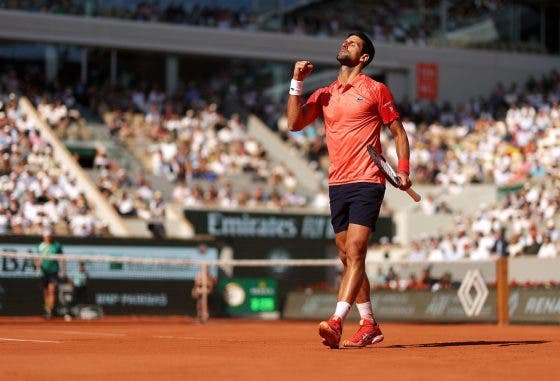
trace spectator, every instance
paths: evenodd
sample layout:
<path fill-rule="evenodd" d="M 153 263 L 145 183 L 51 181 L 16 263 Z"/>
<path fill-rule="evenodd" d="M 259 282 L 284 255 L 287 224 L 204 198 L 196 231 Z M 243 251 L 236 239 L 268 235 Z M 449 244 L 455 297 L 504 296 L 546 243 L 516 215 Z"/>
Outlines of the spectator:
<path fill-rule="evenodd" d="M 498 230 L 494 230 L 494 243 L 491 249 L 491 253 L 494 254 L 498 255 L 500 257 L 505 257 L 509 255 L 508 248 L 508 242 L 505 237 L 505 229 L 502 229 Z"/>
<path fill-rule="evenodd" d="M 431 266 L 427 266 L 423 268 L 420 280 L 423 288 L 428 289 L 432 289 L 433 285 L 438 281 L 436 279 L 432 277 L 431 272 Z"/>
<path fill-rule="evenodd" d="M 558 249 L 556 244 L 552 242 L 549 235 L 545 235 L 543 238 L 543 242 L 541 246 L 539 248 L 537 253 L 537 257 L 542 258 L 554 258 L 558 256 Z"/>
<path fill-rule="evenodd" d="M 197 315 L 198 321 L 201 323 L 206 323 L 209 317 L 209 305 L 213 303 L 208 303 L 208 299 L 213 292 L 216 285 L 216 279 L 209 271 L 207 266 L 205 275 L 202 270 L 197 273 L 195 277 L 194 285 L 192 291 L 192 297 L 196 299 Z"/>
<path fill-rule="evenodd" d="M 452 276 L 450 272 L 445 272 L 439 280 L 434 283 L 431 289 L 433 291 L 445 290 L 449 290 L 453 289 Z"/>
<path fill-rule="evenodd" d="M 85 262 L 80 262 L 78 266 L 78 270 L 70 275 L 70 280 L 73 287 L 72 298 L 72 304 L 73 306 L 81 304 L 88 304 L 87 286 L 88 280 L 88 275 L 85 266 Z"/>
<path fill-rule="evenodd" d="M 424 261 L 427 259 L 427 255 L 426 251 L 422 248 L 421 247 L 418 241 L 413 241 L 411 244 L 411 250 L 409 254 L 408 259 L 411 261 Z"/>
<path fill-rule="evenodd" d="M 154 194 L 154 198 L 150 201 L 149 205 L 149 209 L 150 215 L 148 222 L 148 228 L 151 232 L 154 238 L 160 239 L 165 237 L 165 228 L 164 224 L 165 218 L 165 212 L 166 204 L 163 199 L 163 195 L 161 191 L 156 191 Z"/>
<path fill-rule="evenodd" d="M 41 278 L 41 282 L 43 294 L 45 319 L 50 319 L 53 315 L 56 302 L 56 292 L 59 281 L 59 279 L 65 277 L 66 269 L 65 263 L 66 262 L 52 259 L 45 259 L 41 260 L 37 260 L 35 266 Z M 53 240 L 52 230 L 46 229 L 43 233 L 43 237 L 42 242 L 38 245 L 37 250 L 38 253 L 43 256 L 48 255 L 63 255 L 62 245 L 58 242 Z"/>

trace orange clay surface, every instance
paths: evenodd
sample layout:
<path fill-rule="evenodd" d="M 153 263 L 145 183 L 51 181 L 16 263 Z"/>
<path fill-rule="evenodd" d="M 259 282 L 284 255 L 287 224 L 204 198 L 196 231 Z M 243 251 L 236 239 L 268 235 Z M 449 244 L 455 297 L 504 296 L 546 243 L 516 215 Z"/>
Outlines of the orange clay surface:
<path fill-rule="evenodd" d="M 98 321 L 44 321 L 38 318 L 0 318 L 0 380 L 117 380 L 121 381 L 158 380 L 390 380 L 556 380 L 560 374 L 560 326 L 435 325 L 381 324 L 386 340 L 375 346 L 362 349 L 331 350 L 321 344 L 317 331 L 317 322 L 230 320 L 213 320 L 202 326 L 187 318 L 119 318 L 108 317 Z M 349 336 L 357 327 L 357 323 L 347 323 L 343 337 Z"/>

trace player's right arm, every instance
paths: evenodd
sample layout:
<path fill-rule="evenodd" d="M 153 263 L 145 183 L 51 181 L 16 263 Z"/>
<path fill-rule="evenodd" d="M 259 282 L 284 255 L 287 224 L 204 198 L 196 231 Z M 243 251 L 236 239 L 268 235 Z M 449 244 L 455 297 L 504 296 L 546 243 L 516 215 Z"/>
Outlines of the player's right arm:
<path fill-rule="evenodd" d="M 313 121 L 317 116 L 317 112 L 314 106 L 307 104 L 302 104 L 301 99 L 301 95 L 294 95 L 293 89 L 291 89 L 288 99 L 287 108 L 288 128 L 292 131 L 297 131 L 302 129 Z M 314 66 L 308 61 L 297 61 L 294 66 L 293 81 L 298 81 L 303 82 L 304 79 L 308 77 Z"/>

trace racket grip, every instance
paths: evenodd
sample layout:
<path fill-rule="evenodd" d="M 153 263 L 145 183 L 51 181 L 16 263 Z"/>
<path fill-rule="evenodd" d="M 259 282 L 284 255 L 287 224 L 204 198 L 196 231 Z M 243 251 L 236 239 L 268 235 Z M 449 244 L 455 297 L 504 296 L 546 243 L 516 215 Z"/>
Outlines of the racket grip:
<path fill-rule="evenodd" d="M 416 202 L 419 202 L 421 199 L 421 195 L 420 195 L 413 190 L 412 188 L 409 188 L 404 191 Z"/>

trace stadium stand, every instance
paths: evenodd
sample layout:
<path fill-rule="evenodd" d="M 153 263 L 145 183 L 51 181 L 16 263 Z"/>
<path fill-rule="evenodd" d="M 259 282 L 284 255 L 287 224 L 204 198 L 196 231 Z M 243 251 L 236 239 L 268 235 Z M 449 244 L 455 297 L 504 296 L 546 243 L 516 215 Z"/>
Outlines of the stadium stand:
<path fill-rule="evenodd" d="M 552 72 L 538 82 L 531 78 L 518 92 L 513 85 L 507 93 L 500 84 L 489 100 L 479 99 L 456 109 L 432 104 L 431 114 L 421 110 L 418 104 L 409 108 L 417 113 L 406 114 L 408 107 L 403 107 L 418 166 L 415 171 L 418 180 L 425 179 L 444 186 L 453 193 L 460 193 L 466 184 L 490 182 L 500 186 L 514 186 L 527 178 L 548 179 L 543 186 L 552 187 L 549 173 L 556 173 L 558 162 L 558 138 L 556 131 L 559 125 L 558 94 L 558 73 Z M 259 148 L 247 138 L 244 125 L 236 113 L 229 120 L 219 113 L 216 104 L 205 104 L 198 113 L 190 107 L 182 117 L 166 104 L 164 95 L 154 89 L 146 94 L 135 91 L 127 102 L 145 113 L 124 113 L 118 110 L 107 115 L 110 136 L 127 143 L 129 149 L 142 149 L 136 156 L 149 158 L 142 163 L 156 174 L 162 174 L 171 182 L 179 181 L 169 197 L 183 206 L 258 207 L 276 208 L 303 205 L 304 200 L 291 192 L 266 194 L 264 186 L 255 186 L 252 192 L 244 191 L 234 194 L 234 182 L 238 176 L 228 177 L 220 183 L 215 182 L 221 173 L 235 173 L 234 167 L 244 168 L 253 175 L 246 183 L 265 182 L 271 177 L 265 163 L 259 164 Z M 460 223 L 456 234 L 447 234 L 447 239 L 437 236 L 423 236 L 413 243 L 424 250 L 426 260 L 478 257 L 487 258 L 494 238 L 505 225 L 518 227 L 505 233 L 514 241 L 511 254 L 528 253 L 535 254 L 546 236 L 552 242 L 558 242 L 554 218 L 558 205 L 553 201 L 547 208 L 546 218 L 537 218 L 545 212 L 532 205 L 532 226 L 547 227 L 536 232 L 523 222 L 523 218 L 505 208 L 490 205 Z M 110 161 L 104 148 L 99 146 L 92 164 L 98 170 L 97 185 L 123 217 L 139 217 L 155 225 L 154 235 L 162 234 L 161 221 L 165 201 L 161 192 L 155 192 L 142 174 L 132 181 L 124 170 Z M 61 138 L 72 137 L 91 138 L 78 111 L 66 106 L 59 95 L 52 104 L 42 95 L 37 107 L 40 114 Z M 280 119 L 277 124 L 280 135 L 297 150 L 308 153 L 314 142 L 322 140 L 320 124 L 305 133 L 286 133 Z M 455 204 L 428 194 L 418 213 L 426 215 L 442 214 L 448 216 L 445 221 L 465 218 L 450 206 Z M 188 154 L 193 150 L 198 153 L 220 144 L 238 147 L 230 151 L 243 153 L 237 160 L 228 158 L 227 151 L 214 155 L 218 160 L 208 166 L 214 170 L 205 170 L 204 160 Z M 277 168 L 276 184 L 287 184 L 286 189 L 294 188 L 296 184 L 285 171 Z M 504 205 L 526 208 L 520 201 L 531 189 L 526 189 L 518 196 L 509 196 Z M 492 228 L 481 231 L 477 226 L 487 223 L 488 217 L 494 221 Z M 326 207 L 324 191 L 312 202 Z M 64 91 L 69 107 L 76 101 L 70 92 Z M 511 163 L 503 163 L 504 152 L 510 152 Z M 252 146 L 253 157 L 247 155 L 246 143 Z M 387 151 L 392 152 L 390 140 L 385 136 Z M 239 163 L 225 169 L 224 162 Z M 193 170 L 189 164 L 203 161 Z M 198 186 L 185 186 L 201 179 Z M 505 220 L 503 216 L 515 220 L 515 225 Z M 466 117 L 461 114 L 466 109 L 472 110 Z M 24 116 L 19 123 L 26 123 Z M 325 162 L 319 157 L 316 162 Z M 410 254 L 414 258 L 422 255 Z"/>
<path fill-rule="evenodd" d="M 106 224 L 94 216 L 87 200 L 77 184 L 74 176 L 63 170 L 53 156 L 53 149 L 43 138 L 31 119 L 18 107 L 18 99 L 14 92 L 3 96 L 3 110 L 0 115 L 2 127 L 0 134 L 0 142 L 3 155 L 0 182 L 2 190 L 2 222 L 0 228 L 3 234 L 39 234 L 46 228 L 51 228 L 58 234 L 80 236 L 103 235 L 108 233 Z"/>
<path fill-rule="evenodd" d="M 33 98 L 44 121 L 65 141 L 94 142 L 99 133 L 74 105 L 88 106 L 86 113 L 99 113 L 109 138 L 106 144 L 93 144 L 95 152 L 89 174 L 110 204 L 126 219 L 140 219 L 150 225 L 154 236 L 163 237 L 166 204 L 172 203 L 180 207 L 204 207 L 233 209 L 262 208 L 281 211 L 305 206 L 326 211 L 327 201 L 324 184 L 328 162 L 322 126 L 318 123 L 298 133 L 287 132 L 282 103 L 263 96 L 269 83 L 256 81 L 243 84 L 239 79 L 252 67 L 217 73 L 209 80 L 188 79 L 176 94 L 165 94 L 159 86 L 137 81 L 109 85 L 108 81 L 90 85 L 77 94 L 74 89 L 58 85 L 53 95 L 37 91 Z M 428 259 L 487 258 L 493 237 L 512 224 L 504 217 L 512 206 L 529 209 L 530 217 L 509 213 L 515 225 L 525 227 L 502 232 L 521 244 L 520 252 L 535 254 L 539 248 L 531 240 L 541 244 L 545 238 L 559 242 L 555 232 L 557 207 L 554 201 L 548 201 L 546 206 L 526 205 L 519 201 L 541 187 L 543 194 L 553 193 L 554 177 L 558 172 L 559 74 L 553 71 L 539 79 L 531 78 L 524 83 L 505 85 L 498 83 L 493 93 L 458 104 L 403 99 L 398 104 L 411 139 L 415 182 L 428 186 L 426 196 L 421 206 L 399 209 L 403 203 L 389 202 L 383 205 L 383 213 L 403 213 L 410 231 L 394 240 L 405 244 L 410 239 Z M 375 21 L 328 16 L 340 13 L 346 2 L 321 1 L 311 5 L 322 7 L 329 23 L 313 18 L 309 6 L 295 6 L 281 15 L 283 32 L 293 34 L 336 35 L 364 25 L 377 25 L 370 33 L 379 41 L 424 44 L 442 30 L 434 13 L 439 4 L 430 1 L 427 5 L 430 13 L 421 24 L 409 2 L 382 2 L 371 15 Z M 230 28 L 257 28 L 238 20 L 256 20 L 255 16 L 239 15 L 234 8 L 199 12 L 194 8 L 185 13 L 139 2 L 132 8 L 93 11 L 93 15 Z M 315 193 L 305 193 L 295 174 L 286 165 L 274 161 L 261 143 L 247 133 L 246 122 L 252 112 L 280 136 L 290 151 L 308 160 L 320 185 Z M 456 30 L 487 17 L 493 17 L 502 4 L 498 1 L 481 3 L 469 8 L 450 1 L 446 31 Z M 88 12 L 71 2 L 51 3 L 43 9 L 34 2 L 28 2 L 25 9 L 53 13 L 81 14 Z M 129 154 L 138 165 L 134 171 L 116 159 L 109 146 L 118 147 Z M 486 205 L 473 214 L 464 212 L 472 205 L 464 201 L 469 191 Z M 430 222 L 421 237 L 409 227 L 419 219 Z M 394 162 L 394 145 L 385 133 L 382 138 L 389 160 Z M 453 250 L 445 243 L 443 226 L 457 226 L 446 241 L 455 241 Z M 380 19 L 388 19 L 400 14 L 396 28 L 385 28 Z M 496 201 L 495 192 L 518 191 Z M 488 219 L 495 221 L 490 230 L 478 228 Z M 358 2 L 356 6 L 366 14 L 368 2 Z M 485 192 L 469 188 L 479 184 L 489 186 Z M 524 218 L 529 218 L 538 229 L 526 225 Z M 268 28 L 264 17 L 259 27 Z M 471 249 L 464 253 L 467 238 Z M 521 182 L 531 184 L 517 190 Z M 271 12 L 269 22 L 279 15 Z"/>
<path fill-rule="evenodd" d="M 452 0 L 420 2 L 409 0 L 371 2 L 367 1 L 304 0 L 284 1 L 276 3 L 241 0 L 226 2 L 202 0 L 192 2 L 180 1 L 164 1 L 150 2 L 139 0 L 123 2 L 93 2 L 28 0 L 26 1 L 6 1 L 1 4 L 4 8 L 56 14 L 80 15 L 126 19 L 144 22 L 158 22 L 230 29 L 259 30 L 318 36 L 342 36 L 352 30 L 359 29 L 369 32 L 376 41 L 420 45 L 452 45 L 465 47 L 540 52 L 559 48 L 543 41 L 552 38 L 535 26 L 546 9 L 547 4 L 529 4 L 523 1 L 506 2 L 502 0 L 480 1 L 471 0 L 467 1 Z M 513 22 L 521 24 L 517 32 L 513 32 L 511 26 Z"/>

